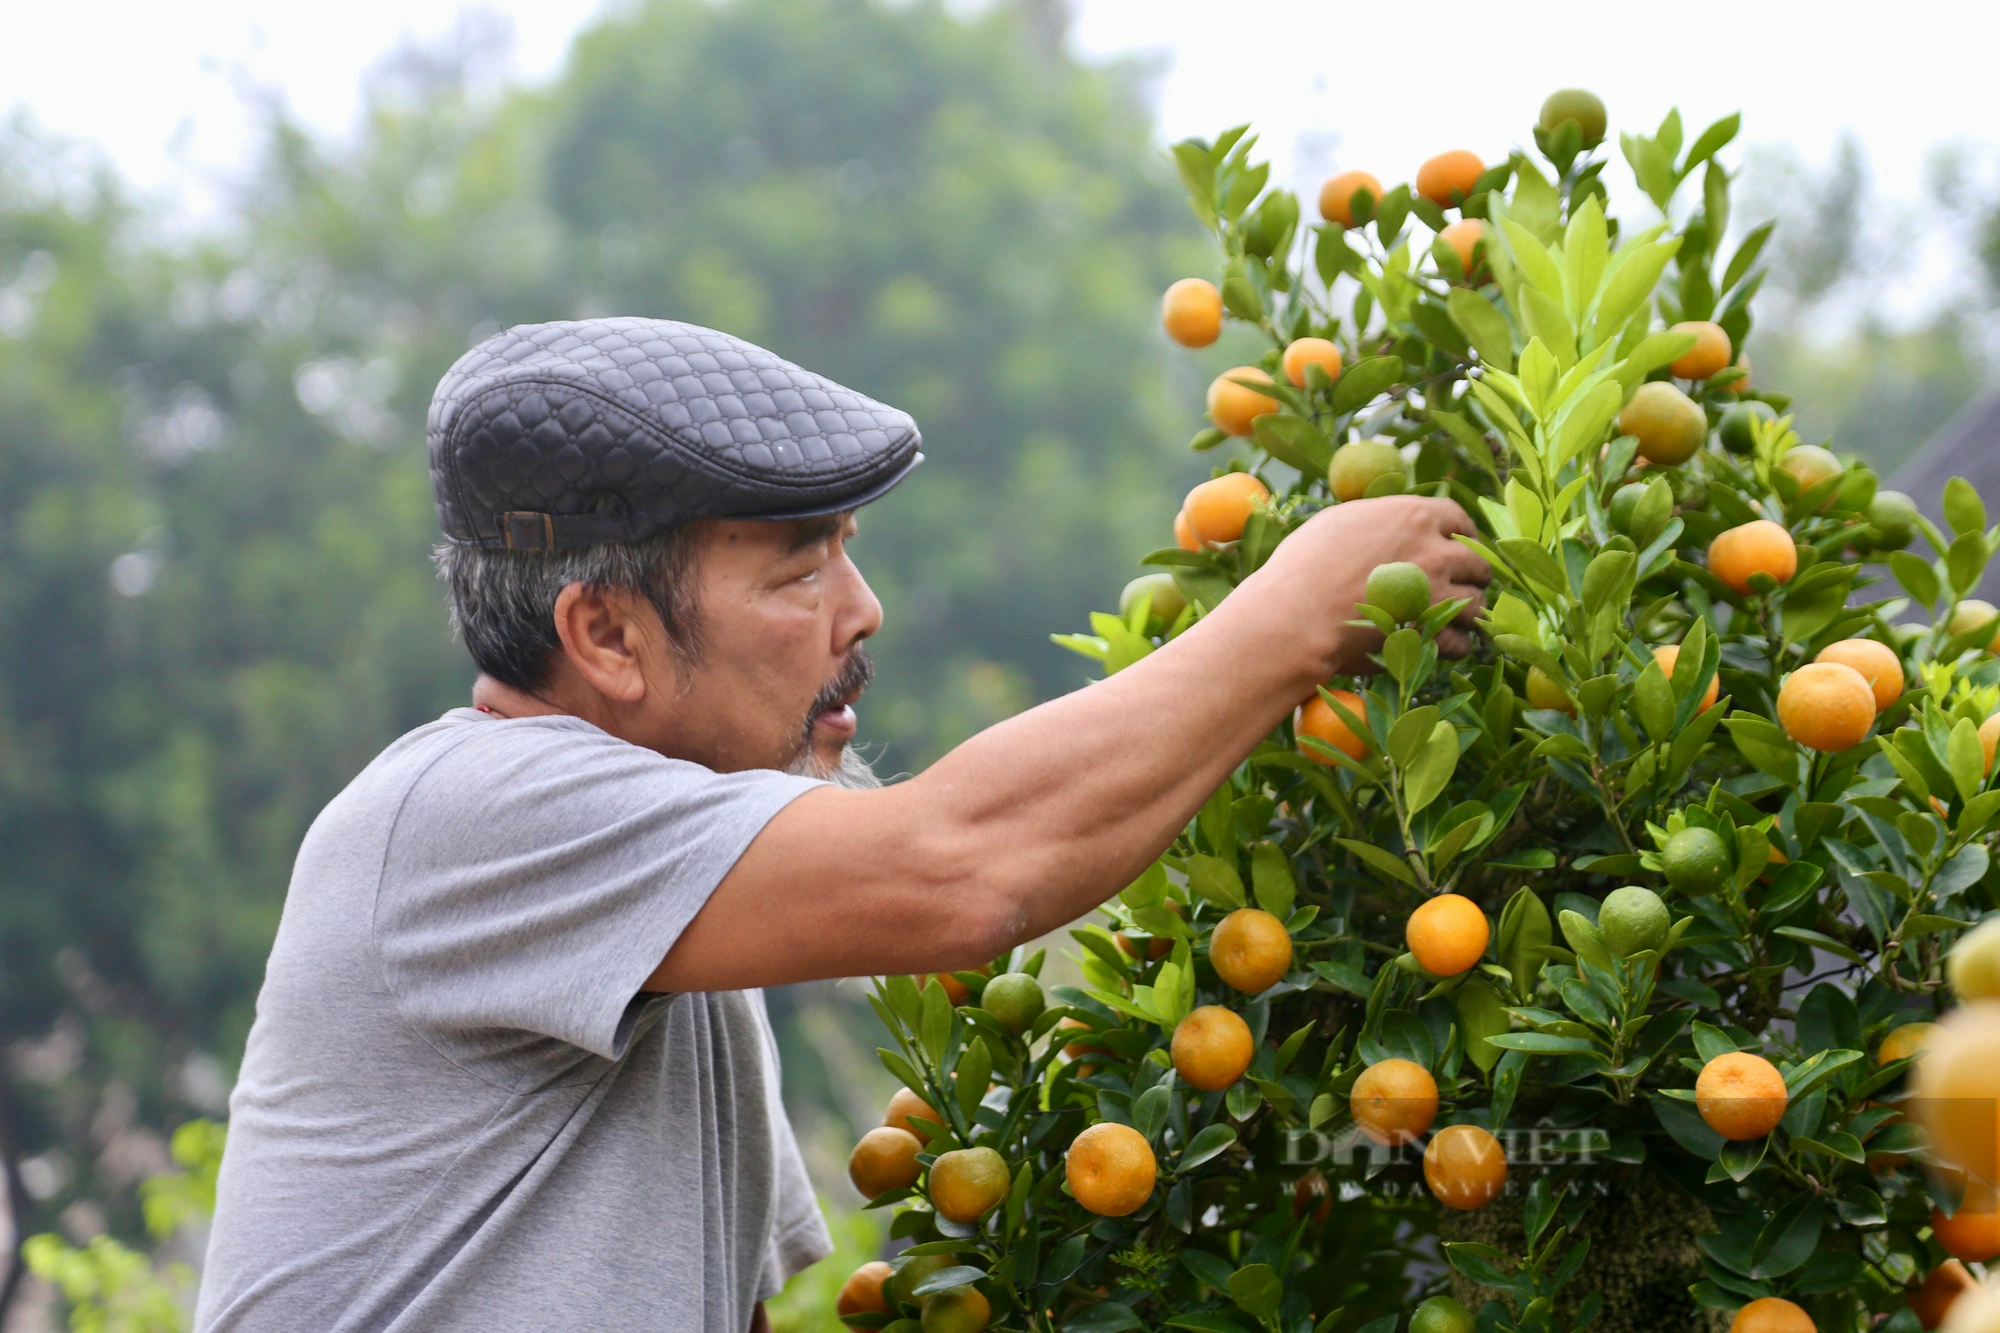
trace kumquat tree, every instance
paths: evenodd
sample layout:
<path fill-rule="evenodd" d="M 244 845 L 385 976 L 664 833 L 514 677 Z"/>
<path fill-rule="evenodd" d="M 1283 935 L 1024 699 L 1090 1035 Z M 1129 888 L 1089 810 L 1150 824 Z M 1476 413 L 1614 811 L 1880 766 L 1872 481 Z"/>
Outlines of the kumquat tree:
<path fill-rule="evenodd" d="M 1678 117 L 1618 141 L 1645 198 L 1637 219 L 1610 211 L 1604 104 L 1583 91 L 1551 96 L 1526 150 L 1494 164 L 1453 150 L 1392 188 L 1360 170 L 1326 181 L 1313 223 L 1268 177 L 1244 128 L 1173 147 L 1195 213 L 1219 242 L 1219 283 L 1190 276 L 1166 292 L 1163 322 L 1174 341 L 1202 348 L 1232 319 L 1261 335 L 1264 354 L 1214 380 L 1195 447 L 1223 458 L 1112 612 L 1059 642 L 1117 672 L 1174 638 L 1258 569 L 1294 526 L 1322 507 L 1408 490 L 1457 498 L 1494 575 L 1471 658 L 1441 661 L 1435 637 L 1463 606 L 1437 604 L 1416 565 L 1378 567 L 1355 614 L 1380 629 L 1379 674 L 1327 682 L 1218 789 L 1166 855 L 1075 935 L 1083 983 L 1044 986 L 1040 953 L 949 976 L 882 979 L 875 1004 L 897 1045 L 881 1058 L 905 1086 L 853 1153 L 852 1177 L 909 1247 L 853 1274 L 838 1313 L 858 1328 L 1282 1333 L 1726 1329 L 1744 1333 L 1998 1327 L 1971 1267 L 2000 1257 L 1993 1109 L 2000 1086 L 2000 926 L 1967 930 L 2000 902 L 1990 845 L 2000 824 L 2000 611 L 1968 598 L 2000 541 L 1972 487 L 1951 484 L 1942 531 L 1862 466 L 1798 436 L 1786 396 L 1755 384 L 1745 349 L 1769 226 L 1730 231 L 1730 117 L 1689 138 Z"/>

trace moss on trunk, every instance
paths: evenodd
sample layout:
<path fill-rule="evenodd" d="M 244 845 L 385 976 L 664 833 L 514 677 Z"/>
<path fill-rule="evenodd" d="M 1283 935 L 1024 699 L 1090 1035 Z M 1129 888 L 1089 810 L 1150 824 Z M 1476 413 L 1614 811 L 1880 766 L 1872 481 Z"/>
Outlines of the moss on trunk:
<path fill-rule="evenodd" d="M 1725 1333 L 1728 1317 L 1699 1308 L 1687 1292 L 1702 1276 L 1696 1236 L 1714 1228 L 1703 1205 L 1646 1172 L 1622 1172 L 1605 1178 L 1606 1192 L 1592 1198 L 1576 1232 L 1590 1239 L 1590 1255 L 1578 1277 L 1571 1281 L 1558 1311 L 1568 1317 L 1593 1290 L 1602 1293 L 1604 1307 L 1591 1325 L 1592 1333 L 1654 1333 L 1669 1328 L 1688 1333 Z M 1444 1213 L 1439 1220 L 1439 1237 L 1443 1242 L 1478 1241 L 1518 1254 L 1522 1241 L 1522 1196 L 1511 1190 L 1492 1205 L 1472 1213 Z M 1472 1310 L 1502 1294 L 1453 1273 L 1453 1294 Z"/>

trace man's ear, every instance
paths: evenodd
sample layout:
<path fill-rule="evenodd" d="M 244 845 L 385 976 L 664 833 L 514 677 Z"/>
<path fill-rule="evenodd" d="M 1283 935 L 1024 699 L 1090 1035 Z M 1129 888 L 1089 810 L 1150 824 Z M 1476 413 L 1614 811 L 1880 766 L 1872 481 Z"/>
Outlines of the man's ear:
<path fill-rule="evenodd" d="M 657 614 L 646 600 L 627 591 L 572 583 L 561 590 L 553 611 L 554 624 L 569 662 L 586 684 L 615 705 L 639 704 L 647 692 L 646 667 L 654 653 L 647 619 L 657 622 Z"/>

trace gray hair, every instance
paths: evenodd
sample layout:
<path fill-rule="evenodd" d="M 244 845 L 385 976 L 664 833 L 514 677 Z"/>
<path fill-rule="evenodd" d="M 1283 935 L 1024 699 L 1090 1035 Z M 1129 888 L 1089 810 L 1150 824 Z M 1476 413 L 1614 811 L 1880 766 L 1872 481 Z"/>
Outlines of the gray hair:
<path fill-rule="evenodd" d="M 554 624 L 555 603 L 563 589 L 571 584 L 641 593 L 657 610 L 670 646 L 685 669 L 700 662 L 700 626 L 694 586 L 698 534 L 694 525 L 678 525 L 639 541 L 543 551 L 475 547 L 448 543 L 435 548 L 435 561 L 449 593 L 451 624 L 480 671 L 507 686 L 532 694 L 547 684 L 560 643 Z"/>

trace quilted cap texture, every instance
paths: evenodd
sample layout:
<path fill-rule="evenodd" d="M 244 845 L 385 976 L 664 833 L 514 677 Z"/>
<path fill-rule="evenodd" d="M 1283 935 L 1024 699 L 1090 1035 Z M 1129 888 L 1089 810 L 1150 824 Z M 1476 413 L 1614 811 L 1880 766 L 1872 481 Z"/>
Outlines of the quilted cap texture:
<path fill-rule="evenodd" d="M 515 326 L 478 344 L 453 364 L 434 393 L 428 420 L 429 467 L 441 525 L 448 540 L 462 545 L 543 549 L 642 539 L 664 528 L 703 518 L 800 518 L 841 512 L 882 496 L 921 461 L 921 439 L 913 418 L 731 335 L 678 321 L 619 317 Z"/>

